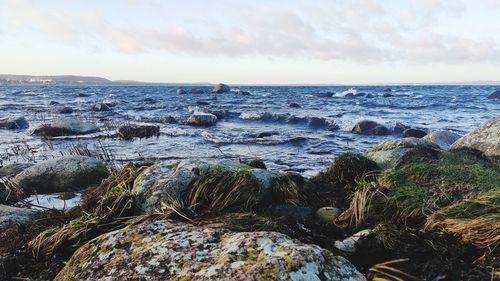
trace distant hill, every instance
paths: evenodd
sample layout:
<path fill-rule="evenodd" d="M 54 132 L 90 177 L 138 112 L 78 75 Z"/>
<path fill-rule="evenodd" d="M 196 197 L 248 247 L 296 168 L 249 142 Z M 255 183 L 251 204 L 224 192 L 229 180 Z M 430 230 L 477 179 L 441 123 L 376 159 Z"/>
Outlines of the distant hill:
<path fill-rule="evenodd" d="M 0 74 L 0 84 L 109 84 L 113 82 L 107 79 L 99 77 L 85 76 L 64 75 L 56 76 L 43 76 L 21 75 L 16 75 Z"/>

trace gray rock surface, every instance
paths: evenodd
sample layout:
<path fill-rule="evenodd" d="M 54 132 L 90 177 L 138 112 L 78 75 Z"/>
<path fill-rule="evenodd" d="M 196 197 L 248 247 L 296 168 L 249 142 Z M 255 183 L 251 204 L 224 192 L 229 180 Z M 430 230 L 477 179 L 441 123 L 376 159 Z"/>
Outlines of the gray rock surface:
<path fill-rule="evenodd" d="M 0 117 L 0 129 L 9 129 L 13 130 L 18 129 L 25 129 L 29 127 L 29 123 L 28 122 L 24 117 L 20 116 L 9 116 L 5 117 Z"/>
<path fill-rule="evenodd" d="M 461 138 L 453 144 L 451 148 L 452 150 L 467 149 L 471 149 L 478 150 L 486 156 L 491 158 L 497 161 L 500 161 L 500 115 L 489 120 L 484 123 L 478 128 L 465 136 Z"/>
<path fill-rule="evenodd" d="M 455 143 L 461 137 L 460 135 L 449 131 L 441 130 L 439 131 L 434 131 L 424 137 L 423 139 L 433 143 L 437 145 L 442 149 L 444 150 L 448 150 L 454 142 Z"/>
<path fill-rule="evenodd" d="M 230 92 L 230 87 L 228 85 L 220 83 L 221 84 L 214 85 L 212 92 L 217 93 L 226 93 Z"/>
<path fill-rule="evenodd" d="M 218 119 L 217 119 L 216 115 L 208 113 L 200 112 L 195 112 L 185 121 L 187 125 L 204 126 L 212 126 L 216 124 Z"/>
<path fill-rule="evenodd" d="M 40 212 L 35 210 L 23 208 L 19 208 L 0 204 L 0 231 L 10 227 L 15 224 L 23 224 L 35 219 Z"/>

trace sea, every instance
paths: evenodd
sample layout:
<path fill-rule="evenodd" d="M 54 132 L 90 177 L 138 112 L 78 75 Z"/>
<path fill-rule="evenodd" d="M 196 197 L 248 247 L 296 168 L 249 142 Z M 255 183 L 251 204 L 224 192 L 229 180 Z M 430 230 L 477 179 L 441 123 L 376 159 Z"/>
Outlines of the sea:
<path fill-rule="evenodd" d="M 374 145 L 385 140 L 399 138 L 398 132 L 384 136 L 354 134 L 351 131 L 355 123 L 362 120 L 373 120 L 391 129 L 398 123 L 428 131 L 447 130 L 463 135 L 471 131 L 490 118 L 500 115 L 500 101 L 486 98 L 499 86 L 400 85 L 378 86 L 250 86 L 232 87 L 231 92 L 222 94 L 211 93 L 211 87 L 198 87 L 204 92 L 200 94 L 177 94 L 178 89 L 188 90 L 193 87 L 143 85 L 22 85 L 1 85 L 0 90 L 0 117 L 13 116 L 23 116 L 29 121 L 29 128 L 21 130 L 0 130 L 0 164 L 35 162 L 64 155 L 86 152 L 121 164 L 131 161 L 156 160 L 174 160 L 188 158 L 224 158 L 241 160 L 262 159 L 270 170 L 299 173 L 306 176 L 312 175 L 325 168 L 335 156 L 345 152 L 363 152 Z M 69 116 L 95 124 L 102 130 L 94 134 L 43 139 L 31 134 L 33 130 L 57 118 Z M 116 137 L 116 128 L 126 124 L 160 125 L 160 136 L 145 139 L 123 140 Z M 159 123 L 162 117 L 171 116 L 180 122 L 186 119 L 194 112 L 211 112 L 221 117 L 215 126 L 207 127 Z M 101 102 L 109 105 L 111 111 L 95 112 L 90 109 Z M 72 109 L 72 113 L 60 114 L 53 102 Z"/>

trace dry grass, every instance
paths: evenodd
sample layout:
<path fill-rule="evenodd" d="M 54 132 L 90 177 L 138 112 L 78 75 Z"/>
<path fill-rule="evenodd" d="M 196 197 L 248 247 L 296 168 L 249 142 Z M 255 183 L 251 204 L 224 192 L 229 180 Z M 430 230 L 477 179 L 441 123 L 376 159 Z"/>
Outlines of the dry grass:
<path fill-rule="evenodd" d="M 395 267 L 393 267 L 397 264 L 408 261 L 408 259 L 399 259 L 380 263 L 375 265 L 370 268 L 367 275 L 367 279 L 373 281 L 411 281 L 409 280 L 417 281 L 421 281 L 421 279 L 409 274 L 402 271 Z"/>
<path fill-rule="evenodd" d="M 342 213 L 337 220 L 337 224 L 348 226 L 346 227 L 356 228 L 363 224 L 367 220 L 370 213 L 371 204 L 374 197 L 378 195 L 383 197 L 383 194 L 374 187 L 374 183 L 366 181 L 361 181 L 357 184 L 359 185 L 358 190 L 353 193 L 352 198 L 350 202 L 349 208 Z"/>
<path fill-rule="evenodd" d="M 281 205 L 285 204 L 288 205 L 294 205 L 296 206 L 301 205 L 304 199 L 303 193 L 299 185 L 295 182 L 291 176 L 284 174 L 283 175 L 277 176 L 273 178 L 272 188 L 273 196 L 272 204 Z"/>

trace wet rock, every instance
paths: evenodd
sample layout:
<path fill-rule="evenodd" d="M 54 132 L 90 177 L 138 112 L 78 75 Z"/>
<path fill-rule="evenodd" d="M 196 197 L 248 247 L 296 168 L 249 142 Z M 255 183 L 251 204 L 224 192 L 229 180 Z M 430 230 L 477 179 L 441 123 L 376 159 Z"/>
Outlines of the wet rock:
<path fill-rule="evenodd" d="M 390 130 L 386 127 L 374 121 L 367 120 L 363 120 L 356 123 L 352 129 L 352 132 L 362 134 L 387 135 L 390 134 Z"/>
<path fill-rule="evenodd" d="M 205 101 L 197 101 L 196 100 L 195 105 L 200 106 L 206 106 L 210 105 L 210 103 Z"/>
<path fill-rule="evenodd" d="M 187 125 L 204 126 L 212 126 L 216 124 L 218 119 L 216 115 L 208 113 L 200 112 L 196 112 L 191 115 L 185 122 Z"/>
<path fill-rule="evenodd" d="M 500 99 L 500 90 L 496 90 L 495 92 L 491 93 L 488 97 L 488 99 Z"/>
<path fill-rule="evenodd" d="M 315 212 L 318 222 L 325 224 L 332 224 L 334 221 L 341 213 L 340 209 L 333 207 L 323 207 L 319 209 Z"/>
<path fill-rule="evenodd" d="M 239 91 L 238 94 L 240 95 L 247 96 L 251 95 L 251 93 L 247 91 Z"/>
<path fill-rule="evenodd" d="M 267 131 L 269 132 L 265 132 L 257 133 L 259 134 L 255 135 L 255 138 L 263 138 L 272 136 L 277 135 L 279 135 L 279 132 L 273 131 Z"/>
<path fill-rule="evenodd" d="M 51 108 L 52 112 L 60 114 L 70 114 L 74 112 L 74 111 L 71 107 L 63 106 L 55 106 Z"/>
<path fill-rule="evenodd" d="M 226 110 L 210 110 L 207 112 L 216 116 L 218 120 L 224 119 L 228 113 L 228 111 Z"/>
<path fill-rule="evenodd" d="M 187 94 L 187 91 L 183 89 L 178 89 L 176 92 L 178 95 Z"/>
<path fill-rule="evenodd" d="M 373 235 L 373 231 L 369 229 L 367 229 L 359 232 L 341 241 L 335 241 L 334 246 L 334 247 L 343 252 L 350 253 L 355 253 L 357 249 L 365 243 L 367 243 Z"/>
<path fill-rule="evenodd" d="M 106 278 L 110 280 L 124 280 L 135 276 L 147 280 L 197 280 L 201 281 L 216 280 L 273 280 L 278 277 L 282 280 L 328 280 L 347 281 L 366 280 L 349 261 L 315 245 L 304 244 L 283 234 L 272 232 L 232 232 L 228 230 L 194 226 L 169 220 L 160 220 L 148 224 L 144 223 L 132 226 L 103 235 L 81 247 L 73 256 L 60 273 L 56 276 L 55 281 L 70 280 L 98 280 Z"/>
<path fill-rule="evenodd" d="M 26 169 L 15 176 L 12 180 L 13 184 L 29 195 L 35 192 L 39 194 L 46 194 L 70 191 L 81 190 L 90 186 L 98 183 L 108 175 L 107 169 L 103 162 L 90 157 L 80 156 L 65 156 L 53 159 L 42 162 Z"/>
<path fill-rule="evenodd" d="M 396 122 L 396 123 L 393 130 L 395 134 L 402 134 L 406 129 L 410 129 L 410 126 L 404 125 L 404 124 L 400 122 Z"/>
<path fill-rule="evenodd" d="M 164 116 L 159 119 L 159 122 L 163 124 L 177 124 L 178 122 L 174 117 L 170 116 Z"/>
<path fill-rule="evenodd" d="M 60 103 L 56 101 L 50 101 L 49 105 L 53 106 L 54 105 L 59 105 Z"/>
<path fill-rule="evenodd" d="M 188 93 L 191 94 L 201 94 L 203 93 L 203 89 L 199 88 L 193 88 L 189 89 Z"/>
<path fill-rule="evenodd" d="M 289 107 L 294 108 L 301 108 L 301 106 L 297 103 L 293 102 L 289 104 Z"/>
<path fill-rule="evenodd" d="M 146 98 L 142 101 L 144 101 L 144 103 L 149 104 L 153 104 L 157 102 L 155 99 L 151 98 Z"/>
<path fill-rule="evenodd" d="M 423 139 L 433 143 L 437 145 L 442 149 L 444 150 L 448 150 L 454 142 L 455 143 L 461 137 L 460 135 L 449 131 L 442 130 L 440 131 L 434 131 L 424 137 Z"/>
<path fill-rule="evenodd" d="M 230 87 L 228 85 L 220 83 L 221 84 L 214 85 L 213 89 L 212 90 L 213 93 L 226 93 L 230 92 Z"/>
<path fill-rule="evenodd" d="M 50 124 L 43 125 L 39 128 L 35 129 L 32 134 L 44 137 L 52 137 L 72 135 L 80 135 L 94 133 L 99 131 L 99 128 L 93 124 L 87 122 L 81 121 L 75 118 L 68 117 L 66 118 L 61 118 L 53 120 Z"/>
<path fill-rule="evenodd" d="M 425 137 L 427 134 L 428 133 L 423 130 L 410 128 L 403 131 L 401 137 L 404 138 L 410 137 L 421 138 Z"/>
<path fill-rule="evenodd" d="M 318 117 L 312 117 L 308 119 L 308 127 L 313 128 L 323 128 L 328 126 L 329 124 L 326 120 L 326 119 Z"/>
<path fill-rule="evenodd" d="M 9 177 L 14 176 L 18 174 L 24 170 L 32 166 L 33 166 L 33 164 L 27 163 L 14 163 L 16 164 L 12 164 L 6 165 L 0 168 L 0 178 L 3 177 Z"/>
<path fill-rule="evenodd" d="M 385 93 L 381 96 L 385 98 L 389 97 L 393 97 L 394 95 L 390 93 Z"/>
<path fill-rule="evenodd" d="M 28 122 L 24 117 L 20 116 L 10 116 L 6 117 L 0 117 L 0 129 L 9 129 L 13 130 L 20 129 L 25 129 L 29 127 L 29 123 Z"/>
<path fill-rule="evenodd" d="M 24 224 L 29 222 L 37 218 L 40 213 L 40 211 L 24 208 L 19 208 L 0 204 L 0 232 L 14 225 L 19 224 Z"/>
<path fill-rule="evenodd" d="M 97 112 L 104 112 L 111 111 L 111 109 L 108 105 L 104 103 L 100 103 L 100 104 L 93 105 L 91 109 L 92 111 Z"/>
<path fill-rule="evenodd" d="M 484 123 L 478 128 L 465 136 L 456 141 L 451 147 L 452 150 L 461 150 L 468 149 L 475 150 L 480 152 L 484 155 L 496 161 L 500 161 L 500 115 L 489 120 Z"/>
<path fill-rule="evenodd" d="M 384 142 L 378 144 L 365 152 L 366 156 L 376 162 L 379 167 L 383 169 L 388 169 L 393 168 L 400 164 L 404 157 L 409 153 L 417 149 L 428 150 L 438 152 L 442 150 L 435 144 L 431 142 L 424 140 L 416 138 L 403 138 L 401 139 L 384 141 Z"/>
<path fill-rule="evenodd" d="M 289 205 L 282 205 L 278 206 L 275 206 L 269 209 L 269 212 L 274 216 L 287 218 L 286 219 L 290 222 L 306 224 L 311 222 L 313 218 L 313 210 L 309 207 Z"/>
<path fill-rule="evenodd" d="M 247 165 L 248 165 L 255 168 L 262 169 L 266 170 L 267 168 L 263 160 L 259 159 L 254 159 L 247 163 Z"/>
<path fill-rule="evenodd" d="M 158 137 L 160 133 L 160 129 L 159 126 L 146 125 L 142 125 L 128 124 L 129 125 L 124 125 L 119 128 L 118 131 L 118 136 L 123 139 L 127 140 L 131 140 L 135 138 L 149 138 L 154 136 Z"/>

